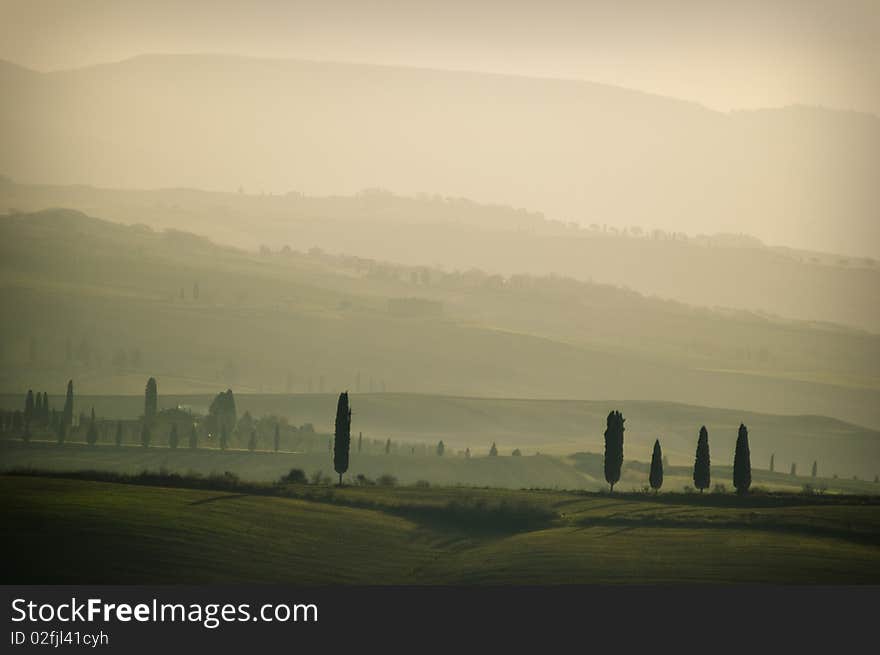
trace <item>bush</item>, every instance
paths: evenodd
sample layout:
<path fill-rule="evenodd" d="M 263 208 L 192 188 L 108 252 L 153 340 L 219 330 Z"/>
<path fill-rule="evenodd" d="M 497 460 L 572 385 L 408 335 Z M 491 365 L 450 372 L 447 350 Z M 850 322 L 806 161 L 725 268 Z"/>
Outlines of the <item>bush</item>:
<path fill-rule="evenodd" d="M 281 477 L 280 482 L 288 484 L 306 484 L 308 481 L 305 472 L 301 469 L 293 468 L 285 475 Z"/>
<path fill-rule="evenodd" d="M 398 481 L 396 477 L 390 474 L 383 474 L 377 479 L 377 483 L 379 486 L 392 487 L 397 485 Z"/>
<path fill-rule="evenodd" d="M 716 483 L 713 488 L 712 493 L 721 494 L 727 493 L 727 489 L 725 484 L 721 483 Z"/>
<path fill-rule="evenodd" d="M 363 474 L 358 474 L 355 478 L 355 484 L 362 486 L 374 486 L 375 482 Z"/>
<path fill-rule="evenodd" d="M 430 483 L 426 480 L 419 480 L 417 481 L 416 481 L 414 486 L 418 488 L 421 488 L 426 489 L 430 487 Z"/>

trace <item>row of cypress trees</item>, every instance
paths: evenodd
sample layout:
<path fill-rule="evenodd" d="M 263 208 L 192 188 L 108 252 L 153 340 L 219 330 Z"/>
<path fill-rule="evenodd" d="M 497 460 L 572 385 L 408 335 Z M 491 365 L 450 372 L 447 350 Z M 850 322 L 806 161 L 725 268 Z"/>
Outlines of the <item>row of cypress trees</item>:
<path fill-rule="evenodd" d="M 613 493 L 614 485 L 620 480 L 623 458 L 624 425 L 625 419 L 619 411 L 614 410 L 608 415 L 604 434 L 605 442 L 604 467 L 605 478 Z M 751 468 L 748 430 L 744 424 L 740 424 L 734 453 L 733 474 L 733 483 L 737 493 L 746 494 L 751 486 Z M 702 425 L 698 436 L 693 473 L 694 486 L 702 492 L 711 485 L 711 463 L 707 429 Z M 659 490 L 663 483 L 663 460 L 659 438 L 654 444 L 649 472 L 649 484 L 652 489 Z"/>

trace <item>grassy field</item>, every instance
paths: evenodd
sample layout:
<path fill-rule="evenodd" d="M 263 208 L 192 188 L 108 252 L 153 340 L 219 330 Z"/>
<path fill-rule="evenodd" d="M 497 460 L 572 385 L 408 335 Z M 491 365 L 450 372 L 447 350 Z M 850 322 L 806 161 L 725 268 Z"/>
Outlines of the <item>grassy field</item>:
<path fill-rule="evenodd" d="M 240 486 L 223 490 L 154 486 L 61 477 L 0 475 L 0 496 L 9 555 L 2 560 L 4 582 L 111 583 L 284 582 L 302 584 L 440 584 L 736 582 L 880 584 L 880 503 L 867 497 L 759 495 L 743 499 L 730 495 L 608 495 L 570 492 L 398 487 Z"/>
<path fill-rule="evenodd" d="M 91 448 L 80 443 L 67 443 L 62 447 L 51 441 L 33 441 L 28 444 L 6 439 L 0 441 L 0 472 L 27 469 L 61 472 L 90 470 L 131 475 L 147 471 L 166 471 L 170 473 L 207 475 L 229 471 L 242 479 L 259 482 L 274 482 L 294 468 L 300 469 L 310 477 L 318 472 L 335 477 L 325 439 L 317 452 L 274 452 L 237 449 L 200 448 L 196 450 L 155 446 L 146 449 L 135 444 L 117 448 L 106 443 Z M 434 454 L 382 453 L 360 454 L 352 450 L 346 481 L 353 483 L 359 474 L 373 480 L 385 474 L 392 475 L 404 486 L 426 481 L 433 485 L 483 487 L 511 489 L 549 489 L 601 491 L 607 489 L 603 472 L 601 451 L 563 456 L 527 454 L 518 458 L 503 453 L 495 458 L 480 454 L 467 458 L 449 453 L 441 458 Z M 800 493 L 806 483 L 829 494 L 880 495 L 880 483 L 822 476 L 816 478 L 769 472 L 755 467 L 752 472 L 754 485 L 765 490 Z M 639 491 L 647 484 L 648 468 L 646 461 L 628 460 L 624 462 L 618 491 Z M 692 485 L 693 463 L 685 465 L 669 465 L 665 467 L 663 492 L 681 492 Z M 715 461 L 712 470 L 712 485 L 720 484 L 732 491 L 732 467 Z"/>

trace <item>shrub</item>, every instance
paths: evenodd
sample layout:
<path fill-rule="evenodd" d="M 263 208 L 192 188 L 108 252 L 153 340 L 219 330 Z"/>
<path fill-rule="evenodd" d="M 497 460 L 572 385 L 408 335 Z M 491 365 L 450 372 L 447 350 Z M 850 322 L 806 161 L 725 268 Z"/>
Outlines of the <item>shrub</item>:
<path fill-rule="evenodd" d="M 281 477 L 280 482 L 288 484 L 307 484 L 307 477 L 305 473 L 302 469 L 292 468 L 288 473 Z"/>
<path fill-rule="evenodd" d="M 725 484 L 721 483 L 716 483 L 713 488 L 712 492 L 718 494 L 723 494 L 727 492 L 727 489 Z"/>
<path fill-rule="evenodd" d="M 379 486 L 392 487 L 397 485 L 398 481 L 396 477 L 390 474 L 383 474 L 377 479 L 377 483 Z"/>
<path fill-rule="evenodd" d="M 419 480 L 417 481 L 416 481 L 414 486 L 418 488 L 422 488 L 426 489 L 430 487 L 430 483 L 426 480 Z"/>
<path fill-rule="evenodd" d="M 355 484 L 362 486 L 374 486 L 375 482 L 363 474 L 357 474 L 355 478 Z"/>

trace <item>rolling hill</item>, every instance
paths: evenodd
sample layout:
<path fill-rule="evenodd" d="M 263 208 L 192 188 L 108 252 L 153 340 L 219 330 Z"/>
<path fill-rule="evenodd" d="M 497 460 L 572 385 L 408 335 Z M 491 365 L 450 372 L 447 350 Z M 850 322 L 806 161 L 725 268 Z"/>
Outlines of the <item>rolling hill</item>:
<path fill-rule="evenodd" d="M 31 387 L 59 394 L 68 378 L 76 378 L 79 393 L 141 393 L 147 375 L 162 379 L 162 393 L 210 392 L 231 386 L 239 392 L 403 391 L 450 395 L 541 398 L 642 399 L 779 414 L 824 414 L 851 423 L 878 426 L 878 337 L 851 329 L 690 307 L 606 286 L 556 278 L 491 276 L 477 271 L 453 273 L 317 252 L 250 253 L 216 245 L 204 238 L 175 231 L 156 232 L 142 226 L 121 226 L 65 210 L 0 218 L 0 303 L 15 310 L 15 320 L 3 321 L 0 388 L 18 394 Z"/>
<path fill-rule="evenodd" d="M 293 189 L 312 194 L 352 193 L 365 187 L 390 187 L 407 195 L 423 191 L 544 210 L 554 218 L 621 227 L 636 224 L 682 232 L 749 232 L 770 243 L 863 256 L 878 256 L 880 240 L 871 191 L 880 152 L 880 119 L 872 115 L 799 107 L 722 114 L 688 102 L 588 82 L 350 64 L 205 55 L 144 55 L 121 62 L 40 74 L 4 62 L 0 68 L 0 93 L 16 100 L 0 106 L 1 170 L 24 181 L 126 187 L 184 187 L 286 191 Z"/>

